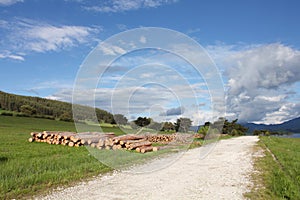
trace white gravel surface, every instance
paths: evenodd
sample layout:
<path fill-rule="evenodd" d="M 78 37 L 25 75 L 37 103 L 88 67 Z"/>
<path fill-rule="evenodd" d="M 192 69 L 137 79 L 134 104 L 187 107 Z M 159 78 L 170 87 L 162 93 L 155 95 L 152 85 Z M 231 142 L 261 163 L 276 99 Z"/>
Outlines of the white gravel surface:
<path fill-rule="evenodd" d="M 151 166 L 156 166 L 161 162 L 168 162 L 168 159 L 173 159 L 172 155 L 162 160 L 151 161 L 143 165 L 134 167 L 127 171 L 117 171 L 111 174 L 98 177 L 90 181 L 80 183 L 73 187 L 54 191 L 49 195 L 42 197 L 37 197 L 37 199 L 57 199 L 61 200 L 66 199 L 86 199 L 90 200 L 94 199 L 101 200 L 111 199 L 115 200 L 128 199 L 148 200 L 152 199 L 159 200 L 176 199 L 180 200 L 187 199 L 205 199 L 209 200 L 216 199 L 244 199 L 243 193 L 247 192 L 251 184 L 250 175 L 253 169 L 253 165 L 252 160 L 254 152 L 253 147 L 259 139 L 255 136 L 244 136 L 240 137 L 219 141 L 208 155 L 204 158 L 199 158 L 203 147 L 190 150 L 185 153 L 175 162 L 169 166 L 153 172 L 135 174 L 131 172 L 151 169 Z"/>

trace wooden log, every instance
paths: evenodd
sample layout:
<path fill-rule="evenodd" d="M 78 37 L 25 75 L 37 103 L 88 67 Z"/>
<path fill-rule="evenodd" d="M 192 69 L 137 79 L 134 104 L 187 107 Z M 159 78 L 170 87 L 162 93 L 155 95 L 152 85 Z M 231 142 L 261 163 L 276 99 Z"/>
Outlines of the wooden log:
<path fill-rule="evenodd" d="M 151 146 L 144 146 L 140 148 L 140 152 L 143 153 L 153 151 L 153 148 L 155 147 Z"/>
<path fill-rule="evenodd" d="M 146 141 L 146 138 L 141 138 L 143 139 L 133 140 L 125 140 L 124 143 L 127 144 L 139 143 L 140 142 Z M 121 145 L 121 142 L 120 143 Z"/>
<path fill-rule="evenodd" d="M 152 143 L 148 141 L 144 141 L 142 142 L 130 144 L 130 149 L 129 147 L 130 150 L 134 149 L 138 147 L 144 146 L 148 146 L 152 145 Z"/>
<path fill-rule="evenodd" d="M 113 150 L 117 150 L 118 149 L 118 145 L 113 145 L 112 148 Z"/>
<path fill-rule="evenodd" d="M 36 136 L 38 139 L 41 139 L 43 135 L 43 134 L 39 132 Z"/>
<path fill-rule="evenodd" d="M 93 138 L 91 138 L 87 140 L 87 144 L 90 145 L 93 143 L 98 143 L 100 139 L 97 137 Z"/>
<path fill-rule="evenodd" d="M 33 137 L 37 137 L 35 136 L 39 133 L 37 132 L 32 132 L 29 134 Z"/>
<path fill-rule="evenodd" d="M 97 144 L 96 143 L 92 143 L 89 145 L 93 148 L 96 148 Z"/>
<path fill-rule="evenodd" d="M 74 142 L 71 142 L 71 140 L 68 144 L 68 146 L 73 147 L 74 146 Z"/>
<path fill-rule="evenodd" d="M 136 151 L 140 153 L 141 152 L 141 148 L 139 146 L 138 148 L 137 146 Z"/>
<path fill-rule="evenodd" d="M 135 135 L 129 134 L 131 135 L 124 135 L 115 137 L 112 139 L 116 142 L 127 140 L 136 140 L 145 138 L 145 136 L 143 135 Z"/>

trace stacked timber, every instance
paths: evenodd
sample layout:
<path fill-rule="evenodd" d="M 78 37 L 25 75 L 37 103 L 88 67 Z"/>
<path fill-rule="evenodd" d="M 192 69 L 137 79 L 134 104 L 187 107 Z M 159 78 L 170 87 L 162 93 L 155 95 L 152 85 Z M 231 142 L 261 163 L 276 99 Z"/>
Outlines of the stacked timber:
<path fill-rule="evenodd" d="M 49 144 L 53 144 L 78 147 L 83 145 L 92 147 L 92 148 L 112 150 L 124 149 L 127 150 L 134 150 L 141 153 L 144 153 L 152 151 L 157 151 L 159 147 L 153 147 L 151 142 L 147 140 L 147 136 L 143 135 L 127 135 L 117 136 L 113 133 L 84 132 L 82 133 L 66 132 L 46 131 L 41 132 L 31 132 L 31 138 L 27 141 L 32 142 L 45 142 Z"/>
<path fill-rule="evenodd" d="M 97 140 L 97 144 L 99 140 L 103 138 L 104 139 L 111 138 L 115 136 L 113 133 L 109 133 L 101 134 L 93 132 L 91 133 L 83 133 L 79 134 L 72 132 L 66 132 L 48 131 L 44 131 L 42 132 L 32 132 L 31 134 L 31 138 L 28 139 L 29 142 L 44 142 L 50 144 L 62 145 L 67 146 L 73 147 L 73 146 L 77 147 L 82 146 L 86 144 L 92 144 L 92 142 Z"/>
<path fill-rule="evenodd" d="M 148 141 L 147 142 L 147 137 L 143 135 L 124 135 L 116 137 L 115 137 L 110 140 L 109 141 L 108 143 L 101 146 L 100 148 L 111 149 L 115 150 L 117 149 L 134 150 L 138 152 L 143 153 L 151 151 L 157 151 L 158 149 L 157 147 L 153 147 L 152 144 L 152 142 Z M 96 147 L 99 148 L 99 145 Z"/>
<path fill-rule="evenodd" d="M 205 135 L 204 137 L 204 134 L 202 134 L 198 133 L 194 135 L 194 138 L 199 139 L 204 139 Z"/>
<path fill-rule="evenodd" d="M 169 144 L 170 143 L 176 144 L 177 143 L 187 143 L 191 142 L 191 141 L 194 137 L 194 135 L 193 134 L 181 133 L 175 133 L 173 134 L 147 134 L 147 136 L 146 136 L 148 141 L 155 143 Z"/>
<path fill-rule="evenodd" d="M 176 139 L 176 134 L 158 134 L 156 135 L 147 135 L 147 140 L 151 142 L 158 143 L 167 143 L 171 142 Z"/>

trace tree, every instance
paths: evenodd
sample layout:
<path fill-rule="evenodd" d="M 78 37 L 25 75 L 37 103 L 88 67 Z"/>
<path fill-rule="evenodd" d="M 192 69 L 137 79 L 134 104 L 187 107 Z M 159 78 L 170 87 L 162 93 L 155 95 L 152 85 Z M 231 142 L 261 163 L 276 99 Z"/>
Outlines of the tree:
<path fill-rule="evenodd" d="M 72 117 L 71 113 L 67 112 L 65 112 L 59 116 L 59 119 L 62 121 L 68 121 L 69 122 L 73 120 Z"/>
<path fill-rule="evenodd" d="M 120 114 L 115 114 L 113 117 L 112 124 L 125 125 L 128 123 L 128 120 L 124 115 Z"/>
<path fill-rule="evenodd" d="M 149 125 L 148 127 L 151 129 L 158 131 L 160 131 L 162 129 L 163 125 L 162 123 L 157 123 L 159 122 L 152 121 Z"/>
<path fill-rule="evenodd" d="M 139 117 L 135 120 L 134 121 L 134 122 L 136 125 L 140 127 L 144 127 L 150 124 L 151 122 L 151 118 L 143 117 Z"/>
<path fill-rule="evenodd" d="M 175 130 L 178 132 L 188 132 L 189 129 L 192 124 L 192 121 L 188 118 L 179 118 L 175 124 Z"/>
<path fill-rule="evenodd" d="M 35 109 L 29 105 L 23 105 L 20 107 L 20 111 L 25 114 L 27 115 L 31 115 L 36 114 L 36 109 Z"/>
<path fill-rule="evenodd" d="M 221 130 L 220 130 L 222 134 L 226 134 L 234 136 L 245 135 L 248 130 L 249 129 L 245 127 L 240 124 L 237 123 L 238 119 L 236 119 L 232 121 L 231 122 L 224 118 L 218 118 L 220 119 L 216 122 L 214 124 L 215 127 L 219 126 L 222 123 L 223 123 L 223 126 Z M 218 128 L 219 129 L 221 127 L 218 127 Z"/>
<path fill-rule="evenodd" d="M 204 138 L 205 137 L 211 125 L 211 123 L 209 122 L 205 122 L 205 124 L 198 129 L 198 133 L 201 134 L 203 134 Z"/>
<path fill-rule="evenodd" d="M 175 127 L 173 123 L 171 122 L 163 122 L 163 125 L 161 130 L 164 131 L 174 131 L 175 129 Z"/>

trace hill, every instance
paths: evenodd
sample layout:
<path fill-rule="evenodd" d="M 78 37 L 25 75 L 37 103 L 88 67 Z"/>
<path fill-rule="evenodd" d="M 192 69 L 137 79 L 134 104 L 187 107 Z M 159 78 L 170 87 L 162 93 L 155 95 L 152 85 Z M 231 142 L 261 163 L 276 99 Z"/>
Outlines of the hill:
<path fill-rule="evenodd" d="M 0 91 L 0 110 L 4 110 L 3 114 L 11 114 L 11 112 L 15 112 L 20 116 L 30 116 L 44 118 L 55 119 L 59 119 L 65 121 L 73 121 L 72 109 L 72 105 L 71 103 L 37 97 L 25 96 L 18 95 L 7 93 Z M 96 113 L 99 121 L 102 121 L 107 123 L 111 123 L 113 119 L 113 115 L 107 111 L 96 108 Z M 79 106 L 80 111 L 81 115 L 77 118 L 80 120 L 89 119 L 93 119 L 92 113 L 93 108 L 86 106 Z"/>
<path fill-rule="evenodd" d="M 268 130 L 278 132 L 285 132 L 296 133 L 300 133 L 300 117 L 299 117 L 283 123 L 281 124 L 274 124 L 270 125 L 260 124 L 249 123 L 243 124 L 245 127 L 249 128 L 249 132 L 253 132 L 255 130 Z"/>

